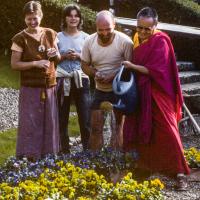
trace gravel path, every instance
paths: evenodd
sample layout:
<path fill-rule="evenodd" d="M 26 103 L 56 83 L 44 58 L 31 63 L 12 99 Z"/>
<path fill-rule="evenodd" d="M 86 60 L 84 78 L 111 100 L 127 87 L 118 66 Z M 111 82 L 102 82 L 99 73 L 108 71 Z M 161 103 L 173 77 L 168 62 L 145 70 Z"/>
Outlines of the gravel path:
<path fill-rule="evenodd" d="M 11 128 L 16 128 L 18 123 L 18 100 L 19 94 L 18 90 L 5 88 L 0 88 L 0 132 L 4 131 Z M 191 181 L 189 182 L 189 186 L 188 191 L 183 192 L 179 192 L 175 191 L 173 186 L 175 182 L 171 179 L 168 179 L 168 178 L 161 175 L 153 175 L 153 177 L 157 177 L 159 178 L 165 183 L 166 187 L 163 192 L 166 200 L 200 200 L 200 182 L 196 181 L 197 182 Z M 191 136 L 187 136 L 183 138 L 183 141 L 184 147 L 190 147 L 194 146 L 200 149 L 200 135 L 196 136 L 195 135 Z"/>
<path fill-rule="evenodd" d="M 197 173 L 196 171 L 192 169 L 191 171 L 191 175 L 189 176 L 188 177 L 188 191 L 183 191 L 179 192 L 174 189 L 175 181 L 171 179 L 169 179 L 165 177 L 160 176 L 160 179 L 165 183 L 166 187 L 164 191 L 164 195 L 166 196 L 165 200 L 200 200 L 200 169 L 198 169 Z M 183 137 L 182 136 L 182 140 L 184 148 L 187 148 L 194 147 L 198 149 L 200 149 L 200 135 L 188 135 Z"/>
<path fill-rule="evenodd" d="M 0 88 L 0 132 L 12 128 L 16 128 L 18 124 L 18 103 L 19 91 L 14 89 L 2 88 Z"/>

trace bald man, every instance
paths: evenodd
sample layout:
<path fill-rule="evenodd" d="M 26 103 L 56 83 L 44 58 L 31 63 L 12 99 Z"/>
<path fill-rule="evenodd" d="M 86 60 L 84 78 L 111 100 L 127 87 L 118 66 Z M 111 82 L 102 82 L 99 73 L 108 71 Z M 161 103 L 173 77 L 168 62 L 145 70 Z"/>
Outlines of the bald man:
<path fill-rule="evenodd" d="M 132 61 L 132 54 L 133 44 L 131 39 L 126 35 L 122 33 L 115 30 L 115 21 L 114 17 L 111 12 L 105 10 L 99 12 L 96 17 L 96 28 L 97 32 L 89 36 L 86 40 L 83 47 L 82 52 L 81 58 L 82 66 L 82 70 L 88 75 L 94 78 L 96 86 L 94 94 L 94 98 L 92 103 L 91 122 L 91 131 L 89 143 L 89 148 L 92 150 L 98 150 L 102 148 L 103 144 L 103 136 L 104 114 L 102 110 L 100 110 L 100 104 L 104 101 L 108 101 L 113 104 L 116 103 L 117 100 L 112 90 L 112 82 L 115 76 L 118 71 L 121 64 L 124 60 Z M 116 134 L 113 141 L 111 139 L 111 146 L 116 149 L 122 148 L 123 142 L 123 136 L 122 132 L 123 118 L 122 114 L 114 111 L 116 127 L 112 127 Z"/>

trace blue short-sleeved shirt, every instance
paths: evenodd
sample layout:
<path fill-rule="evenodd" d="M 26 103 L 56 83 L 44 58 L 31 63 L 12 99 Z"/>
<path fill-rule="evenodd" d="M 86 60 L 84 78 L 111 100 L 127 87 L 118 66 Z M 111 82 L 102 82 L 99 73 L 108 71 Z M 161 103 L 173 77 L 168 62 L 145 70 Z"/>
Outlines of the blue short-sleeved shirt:
<path fill-rule="evenodd" d="M 88 34 L 82 31 L 79 31 L 81 32 L 77 35 L 73 36 L 69 35 L 64 32 L 59 32 L 58 35 L 58 48 L 61 55 L 65 53 L 71 49 L 75 50 L 76 52 L 81 53 L 83 45 L 85 40 L 88 35 Z M 69 60 L 64 60 L 57 65 L 66 71 L 69 72 L 70 72 L 81 69 L 80 61 L 78 60 L 73 61 Z"/>

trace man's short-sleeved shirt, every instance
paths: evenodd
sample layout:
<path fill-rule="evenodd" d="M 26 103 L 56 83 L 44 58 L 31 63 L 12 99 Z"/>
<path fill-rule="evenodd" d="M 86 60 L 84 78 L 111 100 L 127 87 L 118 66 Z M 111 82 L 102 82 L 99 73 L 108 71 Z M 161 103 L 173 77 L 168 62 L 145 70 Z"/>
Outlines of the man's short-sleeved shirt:
<path fill-rule="evenodd" d="M 81 59 L 85 62 L 91 65 L 98 71 L 108 74 L 111 72 L 118 70 L 120 66 L 122 61 L 127 60 L 131 61 L 132 59 L 133 42 L 132 41 L 128 36 L 123 33 L 114 30 L 115 36 L 111 44 L 107 46 L 102 46 L 98 44 L 98 34 L 96 33 L 93 34 L 88 37 L 85 42 L 82 50 Z M 112 83 L 104 84 L 100 83 L 96 80 L 96 88 L 99 90 L 107 92 L 108 91 L 112 91 Z"/>

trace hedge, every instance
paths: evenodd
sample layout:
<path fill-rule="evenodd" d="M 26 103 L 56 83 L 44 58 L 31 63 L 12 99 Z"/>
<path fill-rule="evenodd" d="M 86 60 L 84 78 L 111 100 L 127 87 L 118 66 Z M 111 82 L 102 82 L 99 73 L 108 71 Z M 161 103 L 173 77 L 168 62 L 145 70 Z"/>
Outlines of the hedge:
<path fill-rule="evenodd" d="M 121 17 L 136 18 L 136 15 L 138 11 L 142 8 L 146 6 L 154 7 L 157 11 L 159 16 L 159 21 L 169 23 L 179 24 L 183 25 L 194 26 L 199 26 L 200 16 L 200 6 L 192 0 L 163 0 L 165 1 L 157 0 L 117 0 L 115 1 L 116 15 Z M 87 5 L 93 9 L 95 10 L 108 9 L 109 1 L 107 0 L 96 1 L 90 0 L 80 0 L 80 1 L 83 5 Z"/>
<path fill-rule="evenodd" d="M 192 26 L 199 26 L 200 16 L 200 6 L 192 0 L 167 0 L 163 1 L 157 0 L 134 0 L 134 4 L 132 0 L 117 0 L 119 9 L 117 15 L 125 17 L 135 18 L 138 10 L 145 6 L 150 6 L 155 7 L 158 12 L 159 17 L 159 21 L 169 23 L 185 25 Z M 6 49 L 10 49 L 11 42 L 11 38 L 18 32 L 24 29 L 25 26 L 24 21 L 24 17 L 22 11 L 24 5 L 28 0 L 5 0 L 1 2 L 0 11 L 1 15 L 0 16 L 1 25 L 0 28 L 0 54 Z M 58 32 L 60 30 L 61 12 L 63 8 L 66 4 L 74 2 L 73 0 L 40 0 L 43 6 L 44 16 L 42 23 L 43 26 L 49 27 L 54 29 Z M 178 36 L 176 37 L 173 36 L 172 39 L 178 54 L 178 58 L 182 60 L 193 61 L 200 67 L 200 59 L 199 55 L 200 47 L 200 39 L 192 39 L 188 40 L 187 38 Z M 81 6 L 82 11 L 84 19 L 84 23 L 83 30 L 89 33 L 95 32 L 94 18 L 96 13 L 87 7 Z M 94 9 L 99 10 L 108 8 L 108 0 L 95 1 L 91 0 L 79 0 L 83 5 L 87 5 Z"/>
<path fill-rule="evenodd" d="M 22 30 L 26 27 L 24 21 L 23 10 L 24 4 L 29 1 L 27 0 L 5 0 L 1 2 L 0 11 L 1 14 L 0 17 L 1 24 L 0 29 L 0 53 L 1 53 L 6 50 L 4 49 L 9 49 L 11 44 L 11 38 L 17 33 Z M 44 15 L 44 17 L 42 21 L 42 26 L 48 27 L 52 28 L 57 31 L 60 31 L 60 27 L 62 10 L 66 4 L 75 2 L 72 0 L 40 0 L 43 9 Z M 83 30 L 89 33 L 91 33 L 95 31 L 94 21 L 96 13 L 87 7 L 81 6 L 84 21 Z"/>
<path fill-rule="evenodd" d="M 116 16 L 121 17 L 136 18 L 137 12 L 142 8 L 146 6 L 154 7 L 157 10 L 160 22 L 190 26 L 199 27 L 200 25 L 200 6 L 192 0 L 163 0 L 165 1 L 157 0 L 115 0 L 115 6 Z M 200 50 L 200 38 L 194 37 L 196 38 L 189 37 L 186 35 L 176 35 L 169 33 L 173 42 L 178 59 L 178 60 L 193 61 L 200 70 L 200 58 L 199 54 Z M 108 9 L 109 0 L 96 1 L 90 0 L 79 0 L 83 5 L 87 5 L 91 8 L 98 11 L 102 9 Z"/>

